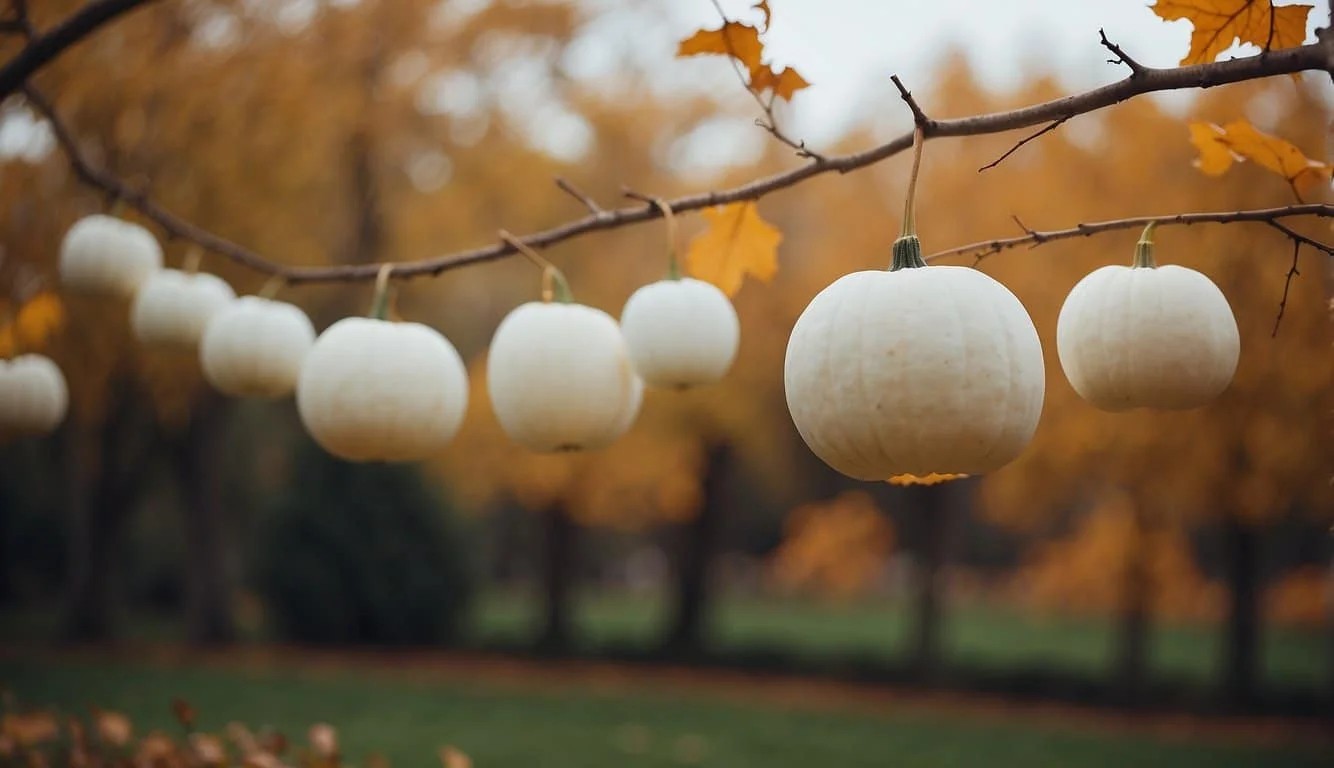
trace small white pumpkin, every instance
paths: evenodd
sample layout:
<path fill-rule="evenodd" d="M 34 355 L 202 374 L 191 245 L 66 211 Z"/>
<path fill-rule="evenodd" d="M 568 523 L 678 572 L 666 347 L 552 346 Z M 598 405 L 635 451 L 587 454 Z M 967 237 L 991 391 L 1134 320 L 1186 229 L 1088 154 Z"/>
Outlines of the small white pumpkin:
<path fill-rule="evenodd" d="M 308 432 L 324 450 L 347 461 L 419 461 L 444 449 L 458 432 L 467 406 L 468 386 L 464 364 L 454 346 L 442 335 L 423 324 L 354 317 L 338 321 L 320 334 L 304 360 L 297 385 L 296 398 L 299 414 Z"/>
<path fill-rule="evenodd" d="M 895 242 L 895 263 L 892 271 L 862 271 L 846 275 L 821 291 L 798 318 L 787 345 L 784 375 L 786 397 L 795 426 L 814 454 L 840 473 L 861 480 L 886 480 L 898 474 L 979 474 L 997 469 L 1015 458 L 1030 441 L 1038 423 L 1045 389 L 1043 357 L 1036 329 L 1018 298 L 1001 284 L 978 270 L 954 266 L 924 266 L 915 236 Z"/>
<path fill-rule="evenodd" d="M 148 277 L 162 268 L 163 256 L 159 243 L 148 230 L 141 226 L 109 215 L 95 214 L 80 219 L 66 233 L 59 252 L 58 269 L 62 286 L 75 293 L 130 298 Z"/>
<path fill-rule="evenodd" d="M 1134 267 L 1107 265 L 1085 276 L 1068 294 L 1057 320 L 1057 351 L 1064 373 L 1078 394 L 1097 408 L 1112 412 L 1142 407 L 1170 410 L 1200 408 L 1221 394 L 1231 382 L 1239 360 L 1240 340 L 1235 317 L 1223 293 L 1208 277 L 1197 271 L 1176 265 L 1154 266 L 1149 230 L 1138 246 Z"/>
<path fill-rule="evenodd" d="M 716 382 L 726 374 L 736 356 L 739 339 L 739 322 L 734 308 L 727 296 L 711 283 L 687 277 L 678 279 L 666 279 L 641 287 L 631 295 L 621 314 L 621 326 L 630 358 L 639 376 L 650 386 L 679 389 Z"/>
<path fill-rule="evenodd" d="M 315 341 L 315 332 L 307 315 L 295 305 L 256 296 L 245 296 L 226 306 L 209 322 L 200 345 L 200 361 L 205 378 L 220 392 L 237 397 L 278 398 L 294 392 L 304 359 Z"/>
<path fill-rule="evenodd" d="M 504 318 L 493 337 L 487 361 L 487 388 L 495 412 L 504 432 L 516 442 L 538 453 L 602 448 L 612 443 L 632 426 L 642 400 L 643 384 L 630 362 L 619 326 L 613 317 L 596 308 L 565 302 L 529 302 L 516 308 Z"/>
<path fill-rule="evenodd" d="M 35 354 L 24 354 L 7 361 L 0 360 L 0 430 L 27 435 L 46 434 L 55 429 L 64 419 L 68 406 L 68 391 L 65 379 L 60 369 L 50 358 Z"/>
<path fill-rule="evenodd" d="M 136 294 L 131 312 L 131 329 L 142 344 L 167 349 L 190 350 L 197 348 L 210 321 L 221 311 L 235 300 L 235 293 L 225 281 L 213 275 L 205 273 L 189 273 L 172 269 L 165 269 L 150 275 Z"/>

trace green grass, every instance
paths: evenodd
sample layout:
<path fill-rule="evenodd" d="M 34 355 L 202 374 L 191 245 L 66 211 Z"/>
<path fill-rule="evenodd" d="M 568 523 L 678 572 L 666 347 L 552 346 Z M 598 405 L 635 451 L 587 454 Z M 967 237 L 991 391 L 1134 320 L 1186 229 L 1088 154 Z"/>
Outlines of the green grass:
<path fill-rule="evenodd" d="M 906 645 L 912 627 L 910 614 L 903 604 L 882 601 L 839 604 L 790 599 L 729 598 L 722 601 L 712 612 L 711 637 L 714 647 L 726 650 L 763 645 L 819 659 L 848 654 L 894 660 Z M 1042 618 L 999 607 L 960 603 L 950 606 L 946 616 L 945 639 L 949 660 L 1000 669 L 1026 666 L 1098 677 L 1110 668 L 1114 627 L 1109 619 Z M 608 643 L 649 645 L 659 639 L 666 610 L 660 597 L 583 593 L 578 601 L 577 628 L 583 641 L 599 645 Z M 1333 675 L 1327 639 L 1320 633 L 1273 627 L 1264 632 L 1262 650 L 1264 682 L 1270 686 L 1319 686 Z M 1216 680 L 1221 656 L 1220 632 L 1213 626 L 1161 624 L 1154 628 L 1150 662 L 1155 673 L 1206 685 Z M 473 639 L 522 642 L 532 639 L 541 608 L 536 600 L 520 594 L 491 592 L 478 601 L 472 623 Z M 54 635 L 55 615 L 50 611 L 0 612 L 0 642 L 40 642 Z M 139 617 L 129 624 L 127 635 L 136 640 L 167 641 L 179 638 L 179 632 L 169 620 Z"/>
<path fill-rule="evenodd" d="M 0 662 L 0 684 L 11 687 L 22 701 L 76 709 L 94 703 L 129 713 L 142 733 L 149 728 L 175 729 L 166 709 L 171 696 L 185 696 L 200 712 L 199 728 L 217 731 L 234 718 L 255 727 L 271 724 L 299 741 L 308 725 L 322 720 L 337 726 L 345 755 L 355 762 L 376 751 L 398 766 L 433 765 L 436 747 L 452 742 L 472 756 L 478 768 L 612 768 L 690 764 L 681 752 L 691 743 L 700 746 L 698 765 L 730 768 L 972 766 L 1036 768 L 1042 766 L 1211 768 L 1328 765 L 1328 757 L 1306 748 L 1269 748 L 1193 743 L 1098 733 L 1062 732 L 1036 722 L 971 721 L 965 717 L 916 713 L 859 715 L 787 710 L 769 704 L 745 707 L 702 698 L 641 691 L 632 694 L 435 683 L 379 673 L 271 673 L 82 662 L 64 663 L 15 658 Z M 638 749 L 626 742 L 638 730 Z"/>
<path fill-rule="evenodd" d="M 713 611 L 712 639 L 720 649 L 768 644 L 818 658 L 849 653 L 894 659 L 906 645 L 912 629 L 911 616 L 905 605 L 891 602 L 864 602 L 843 605 L 801 600 L 726 599 Z M 1042 617 L 974 604 L 952 605 L 946 616 L 945 639 L 949 659 L 1001 669 L 1028 666 L 1097 676 L 1109 668 L 1113 652 L 1114 628 L 1110 619 Z M 586 595 L 579 600 L 578 625 L 583 636 L 592 643 L 619 642 L 650 643 L 660 636 L 665 607 L 654 596 Z M 1214 626 L 1163 624 L 1153 630 L 1151 659 L 1154 672 L 1206 684 L 1214 680 L 1221 660 L 1220 632 Z M 1320 633 L 1273 627 L 1263 634 L 1263 677 L 1269 685 L 1317 686 L 1332 674 L 1327 639 Z M 520 595 L 491 594 L 479 604 L 475 623 L 479 636 L 518 640 L 531 636 L 540 606 Z"/>

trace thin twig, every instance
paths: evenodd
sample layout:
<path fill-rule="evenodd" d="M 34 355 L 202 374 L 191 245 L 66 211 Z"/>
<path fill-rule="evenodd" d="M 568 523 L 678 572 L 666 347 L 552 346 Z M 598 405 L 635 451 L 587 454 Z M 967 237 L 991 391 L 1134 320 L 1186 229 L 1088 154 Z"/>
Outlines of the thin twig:
<path fill-rule="evenodd" d="M 911 93 L 903 84 L 896 74 L 891 76 L 892 81 L 898 90 L 902 99 L 907 105 L 911 111 L 914 119 L 914 124 L 922 129 L 924 135 L 929 132 L 929 128 L 933 125 L 933 121 L 927 117 Z"/>
<path fill-rule="evenodd" d="M 925 257 L 926 262 L 956 256 L 973 256 L 984 257 L 1023 245 L 1038 245 L 1057 240 L 1088 236 L 1110 231 L 1143 227 L 1152 222 L 1158 226 L 1187 225 L 1206 223 L 1258 222 L 1274 226 L 1278 219 L 1300 216 L 1315 216 L 1334 219 L 1334 204 L 1301 204 L 1280 207 L 1222 212 L 1189 213 L 1155 216 L 1144 216 L 1078 224 L 1069 228 L 1043 231 L 1032 230 L 1019 223 L 1025 231 L 1024 235 L 974 243 L 940 251 Z M 1334 254 L 1334 246 L 1317 242 L 1293 232 L 1301 241 L 1325 252 Z M 1289 228 L 1278 225 L 1285 233 L 1292 232 Z"/>
<path fill-rule="evenodd" d="M 1024 138 L 995 160 L 979 168 L 977 172 L 981 173 L 998 165 L 1026 144 L 1054 130 L 1069 119 L 1068 115 L 1053 121 L 1041 129 Z"/>
<path fill-rule="evenodd" d="M 1327 58 L 1334 49 L 1334 35 L 1322 35 L 1317 43 L 1275 51 L 1264 57 L 1249 57 L 1184 67 L 1152 69 L 1140 77 L 1131 77 L 1082 93 L 1010 111 L 954 119 L 930 120 L 923 127 L 924 134 L 933 138 L 983 135 L 1043 124 L 1062 118 L 1095 111 L 1143 94 L 1171 90 L 1203 88 L 1308 70 L 1325 71 Z M 375 263 L 320 267 L 296 267 L 270 261 L 251 250 L 178 217 L 119 178 L 91 164 L 49 102 L 32 87 L 26 88 L 29 101 L 49 121 L 54 136 L 80 180 L 128 203 L 158 225 L 170 236 L 188 240 L 264 274 L 281 274 L 292 284 L 374 280 L 378 267 Z M 876 164 L 912 147 L 913 135 L 911 131 L 881 145 L 860 152 L 817 158 L 796 168 L 729 188 L 688 195 L 666 201 L 677 214 L 743 201 L 753 201 L 825 173 L 845 173 Z M 589 215 L 522 237 L 529 246 L 544 247 L 587 234 L 658 219 L 663 214 L 654 206 L 632 206 Z M 480 247 L 411 262 L 400 262 L 394 277 L 401 279 L 439 274 L 447 270 L 506 257 L 517 251 L 507 243 L 493 243 Z M 1330 205 L 1289 206 L 1285 215 L 1330 215 Z M 985 242 L 950 251 L 974 253 L 990 246 Z M 911 109 L 916 103 L 895 78 Z"/>
<path fill-rule="evenodd" d="M 1298 266 L 1299 253 L 1302 244 L 1301 240 L 1293 239 L 1293 251 L 1291 264 L 1286 274 L 1283 292 L 1271 334 L 1271 339 L 1276 337 L 1282 320 L 1284 316 L 1289 295 L 1291 284 L 1294 277 L 1299 275 Z"/>
<path fill-rule="evenodd" d="M 1130 56 L 1118 45 L 1110 41 L 1106 35 L 1104 30 L 1099 28 L 1100 43 L 1115 55 L 1117 59 L 1109 59 L 1107 63 L 1118 64 L 1124 64 L 1131 69 L 1131 78 L 1140 77 L 1151 69 L 1143 65 Z"/>
<path fill-rule="evenodd" d="M 603 208 L 590 196 L 581 191 L 565 179 L 558 176 L 555 180 L 556 185 L 562 190 L 577 200 L 588 209 L 589 212 L 595 215 L 606 215 L 608 212 Z"/>
<path fill-rule="evenodd" d="M 1301 234 L 1282 224 L 1277 221 L 1273 220 L 1266 222 L 1272 227 L 1281 232 L 1295 243 L 1303 244 L 1324 252 L 1328 255 L 1334 256 L 1334 248 Z"/>
<path fill-rule="evenodd" d="M 32 75 L 66 49 L 122 14 L 154 0 L 93 0 L 68 17 L 63 22 L 40 35 L 36 35 L 29 24 L 25 32 L 29 37 L 29 42 L 15 57 L 0 67 L 0 101 L 19 90 Z M 20 18 L 26 19 L 26 5 Z"/>
<path fill-rule="evenodd" d="M 806 147 L 804 140 L 795 140 L 788 136 L 778 127 L 773 107 L 776 94 L 772 93 L 767 102 L 754 87 L 749 76 L 741 68 L 738 57 L 732 45 L 731 38 L 726 33 L 726 26 L 731 20 L 727 17 L 718 0 L 711 0 L 723 22 L 723 40 L 727 50 L 727 57 L 738 79 L 763 112 L 766 117 L 756 119 L 754 124 L 768 132 L 777 140 L 795 150 L 799 157 L 822 160 L 822 156 Z"/>

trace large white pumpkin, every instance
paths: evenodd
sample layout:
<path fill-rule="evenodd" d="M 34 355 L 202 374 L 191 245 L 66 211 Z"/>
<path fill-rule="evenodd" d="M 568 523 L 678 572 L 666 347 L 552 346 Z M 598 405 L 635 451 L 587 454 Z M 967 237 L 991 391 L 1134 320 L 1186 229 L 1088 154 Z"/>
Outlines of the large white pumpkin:
<path fill-rule="evenodd" d="M 691 278 L 662 280 L 639 288 L 628 300 L 621 315 L 621 326 L 630 358 L 638 374 L 648 385 L 667 388 L 683 388 L 716 382 L 724 376 L 735 358 L 739 340 L 739 321 L 729 298 L 711 283 Z"/>
<path fill-rule="evenodd" d="M 642 400 L 643 383 L 632 367 L 618 323 L 604 311 L 578 304 L 529 302 L 518 307 L 503 319 L 493 338 L 487 360 L 487 386 L 494 410 L 505 433 L 514 441 L 536 452 L 551 452 L 601 448 L 613 442 L 632 426 Z"/>
<path fill-rule="evenodd" d="M 7 361 L 0 360 L 0 431 L 29 435 L 50 433 L 63 421 L 68 407 L 68 392 L 65 378 L 56 364 L 44 355 L 24 354 Z"/>
<path fill-rule="evenodd" d="M 235 293 L 225 281 L 213 275 L 205 273 L 188 273 L 171 268 L 151 274 L 136 293 L 131 312 L 131 327 L 137 339 L 147 345 L 168 349 L 191 350 L 198 346 L 210 321 L 221 311 L 235 300 Z"/>
<path fill-rule="evenodd" d="M 1231 381 L 1239 361 L 1240 341 L 1236 320 L 1224 295 L 1208 277 L 1192 269 L 1171 265 L 1154 267 L 1149 256 L 1142 267 L 1105 266 L 1085 276 L 1070 292 L 1057 319 L 1057 351 L 1064 373 L 1078 394 L 1097 408 L 1112 412 L 1142 407 L 1175 410 L 1202 407 L 1222 393 Z"/>
<path fill-rule="evenodd" d="M 67 232 L 60 249 L 58 267 L 62 286 L 72 292 L 130 298 L 148 277 L 162 268 L 163 256 L 159 243 L 148 230 L 136 224 L 103 214 L 95 214 L 80 219 Z"/>
<path fill-rule="evenodd" d="M 297 385 L 296 398 L 300 416 L 308 432 L 327 452 L 349 461 L 418 461 L 444 449 L 458 432 L 467 406 L 468 386 L 464 364 L 454 346 L 442 335 L 423 324 L 348 317 L 333 324 L 320 335 L 304 360 Z"/>
<path fill-rule="evenodd" d="M 1005 287 L 979 270 L 954 266 L 920 266 L 887 271 L 860 271 L 841 278 L 817 294 L 796 322 L 787 347 L 784 376 L 787 401 L 795 426 L 812 451 L 835 470 L 859 480 L 886 480 L 898 474 L 979 474 L 997 469 L 1015 458 L 1031 440 L 1040 416 L 1045 387 L 1042 349 L 1034 325 L 1019 300 Z"/>
<path fill-rule="evenodd" d="M 205 378 L 219 391 L 237 397 L 273 398 L 286 396 L 294 391 L 304 359 L 315 341 L 315 332 L 307 315 L 295 305 L 254 296 L 245 296 L 224 307 L 209 323 L 200 346 L 200 361 Z"/>

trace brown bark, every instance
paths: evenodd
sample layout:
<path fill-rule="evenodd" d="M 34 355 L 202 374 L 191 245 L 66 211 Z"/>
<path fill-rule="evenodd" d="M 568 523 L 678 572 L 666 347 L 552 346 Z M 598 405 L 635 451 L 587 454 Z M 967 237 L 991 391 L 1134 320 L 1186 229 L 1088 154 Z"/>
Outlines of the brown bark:
<path fill-rule="evenodd" d="M 572 591 L 576 558 L 576 543 L 577 528 L 563 501 L 556 501 L 543 512 L 544 530 L 544 556 L 542 574 L 542 583 L 544 592 L 543 621 L 537 644 L 541 649 L 552 652 L 560 652 L 569 648 L 572 637 Z"/>
<path fill-rule="evenodd" d="M 705 628 L 710 594 L 710 568 L 717 552 L 722 521 L 728 504 L 728 484 L 733 458 L 731 447 L 721 443 L 710 446 L 705 473 L 702 505 L 693 519 L 682 528 L 677 561 L 677 581 L 674 607 L 665 642 L 668 651 L 684 654 L 698 653 L 703 649 Z"/>

